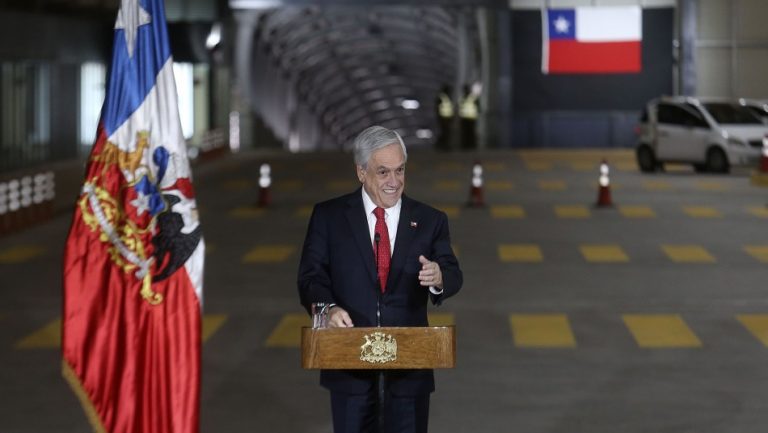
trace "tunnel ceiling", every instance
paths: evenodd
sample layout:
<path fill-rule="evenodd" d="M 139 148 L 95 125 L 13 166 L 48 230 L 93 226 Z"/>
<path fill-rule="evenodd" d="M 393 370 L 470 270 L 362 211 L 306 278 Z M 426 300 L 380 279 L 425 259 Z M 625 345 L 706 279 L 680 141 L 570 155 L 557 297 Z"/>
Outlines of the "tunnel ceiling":
<path fill-rule="evenodd" d="M 453 85 L 457 68 L 457 25 L 458 9 L 435 6 L 425 7 L 400 6 L 356 7 L 337 7 L 286 7 L 264 14 L 258 26 L 257 49 L 264 50 L 294 86 L 300 101 L 309 107 L 329 134 L 340 143 L 346 143 L 365 126 L 378 124 L 398 130 L 411 143 L 421 140 L 429 141 L 424 132 L 416 133 L 424 129 L 435 130 L 435 99 L 441 85 Z M 403 101 L 415 101 L 419 104 L 418 109 L 403 107 Z"/>

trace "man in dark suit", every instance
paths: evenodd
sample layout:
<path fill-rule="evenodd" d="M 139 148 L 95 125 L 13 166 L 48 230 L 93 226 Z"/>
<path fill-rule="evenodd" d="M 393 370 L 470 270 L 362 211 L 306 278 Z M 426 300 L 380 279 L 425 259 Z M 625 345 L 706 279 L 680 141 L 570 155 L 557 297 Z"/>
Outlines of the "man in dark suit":
<path fill-rule="evenodd" d="M 428 326 L 427 311 L 428 299 L 436 305 L 459 291 L 464 279 L 451 245 L 446 214 L 403 195 L 407 155 L 404 143 L 397 132 L 374 125 L 355 138 L 354 153 L 357 176 L 363 186 L 351 193 L 316 205 L 310 220 L 299 267 L 298 286 L 301 303 L 309 312 L 313 303 L 330 304 L 328 323 L 329 327 Z M 432 370 L 388 370 L 383 375 L 370 370 L 322 370 L 321 385 L 330 390 L 334 433 L 427 433 L 430 392 L 434 392 L 434 379 Z M 383 402 L 378 398 L 383 388 Z M 383 432 L 378 424 L 383 421 Z"/>

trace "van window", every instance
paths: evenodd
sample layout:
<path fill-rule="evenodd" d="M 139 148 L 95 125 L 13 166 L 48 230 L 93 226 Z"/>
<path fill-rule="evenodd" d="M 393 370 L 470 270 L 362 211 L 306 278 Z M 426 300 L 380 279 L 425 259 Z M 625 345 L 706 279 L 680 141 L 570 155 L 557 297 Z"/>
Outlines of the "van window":
<path fill-rule="evenodd" d="M 701 113 L 695 106 L 688 104 L 680 105 L 664 103 L 658 105 L 658 122 L 664 124 L 670 124 L 691 127 L 708 127 L 706 120 L 703 117 Z"/>
<path fill-rule="evenodd" d="M 705 108 L 718 123 L 723 124 L 762 124 L 762 120 L 746 107 L 737 104 L 727 103 L 707 103 L 703 105 Z"/>

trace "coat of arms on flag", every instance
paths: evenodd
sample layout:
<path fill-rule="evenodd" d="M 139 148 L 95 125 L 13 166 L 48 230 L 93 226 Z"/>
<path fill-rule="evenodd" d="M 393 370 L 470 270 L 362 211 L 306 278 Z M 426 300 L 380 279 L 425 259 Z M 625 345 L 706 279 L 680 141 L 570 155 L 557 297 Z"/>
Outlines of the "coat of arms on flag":
<path fill-rule="evenodd" d="M 113 52 L 108 87 L 95 142 L 88 163 L 82 191 L 76 205 L 64 257 L 64 312 L 62 338 L 63 374 L 78 395 L 96 432 L 198 432 L 199 408 L 202 281 L 204 247 L 185 144 L 180 124 L 173 71 L 162 0 L 122 0 L 115 26 Z"/>
<path fill-rule="evenodd" d="M 637 73 L 641 72 L 642 30 L 642 9 L 637 6 L 590 7 L 585 6 L 568 9 L 547 9 L 542 11 L 542 71 L 547 74 L 627 73 Z"/>

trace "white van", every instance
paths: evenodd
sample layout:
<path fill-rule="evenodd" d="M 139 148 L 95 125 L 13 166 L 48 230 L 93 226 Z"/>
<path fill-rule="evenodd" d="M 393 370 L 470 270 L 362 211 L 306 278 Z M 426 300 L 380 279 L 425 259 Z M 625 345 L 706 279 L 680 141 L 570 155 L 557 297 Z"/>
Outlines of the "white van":
<path fill-rule="evenodd" d="M 738 102 L 732 100 L 712 98 L 697 98 L 680 96 L 655 99 L 648 103 L 641 117 L 641 122 L 637 130 L 638 138 L 636 153 L 638 165 L 643 172 L 651 172 L 662 169 L 665 162 L 691 163 L 698 172 L 728 173 L 731 166 L 742 166 L 757 165 L 760 159 L 763 146 L 763 140 L 768 134 L 768 126 L 752 111 Z"/>

